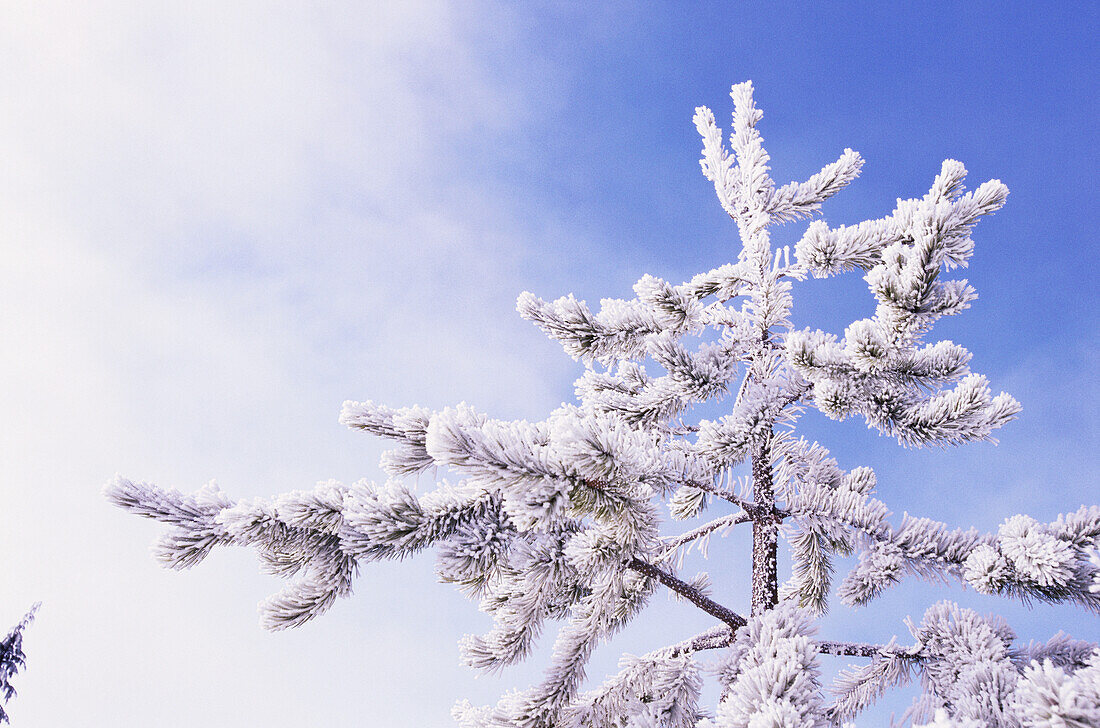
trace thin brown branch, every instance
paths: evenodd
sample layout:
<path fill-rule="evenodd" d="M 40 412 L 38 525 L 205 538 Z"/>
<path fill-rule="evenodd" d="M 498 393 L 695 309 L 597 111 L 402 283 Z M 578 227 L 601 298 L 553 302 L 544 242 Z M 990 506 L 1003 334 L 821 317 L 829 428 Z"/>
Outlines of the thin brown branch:
<path fill-rule="evenodd" d="M 734 629 L 744 626 L 747 622 L 745 618 L 711 599 L 696 588 L 654 565 L 634 557 L 626 564 L 629 568 L 657 580 L 701 609 L 724 622 Z"/>

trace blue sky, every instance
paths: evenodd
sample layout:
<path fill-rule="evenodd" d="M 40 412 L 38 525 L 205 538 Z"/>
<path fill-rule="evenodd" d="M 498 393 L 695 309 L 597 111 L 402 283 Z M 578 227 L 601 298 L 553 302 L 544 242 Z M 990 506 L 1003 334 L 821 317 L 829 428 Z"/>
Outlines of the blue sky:
<path fill-rule="evenodd" d="M 270 635 L 257 628 L 255 602 L 277 588 L 246 553 L 218 553 L 189 573 L 164 572 L 147 554 L 158 528 L 109 508 L 99 489 L 116 472 L 189 491 L 214 478 L 232 494 L 252 496 L 310 487 L 316 480 L 378 478 L 379 444 L 337 425 L 344 398 L 439 407 L 465 400 L 500 417 L 539 418 L 570 395 L 579 367 L 513 312 L 516 293 L 621 298 L 644 272 L 678 282 L 736 257 L 736 232 L 700 174 L 693 108 L 708 104 L 727 127 L 730 84 L 753 79 L 776 180 L 803 179 L 850 146 L 867 159 L 862 178 L 824 208 L 832 225 L 884 215 L 899 197 L 921 196 L 945 157 L 965 162 L 972 185 L 997 176 L 1012 190 L 1005 210 L 979 224 L 969 278 L 981 295 L 971 310 L 936 329 L 974 352 L 974 368 L 1022 401 L 1023 415 L 1000 433 L 1000 443 L 944 452 L 905 451 L 856 424 L 808 418 L 807 427 L 847 466 L 872 465 L 891 509 L 989 529 L 1020 510 L 1043 519 L 1097 500 L 1098 312 L 1095 304 L 1098 12 L 1094 3 L 918 3 L 504 4 L 419 0 L 381 11 L 350 3 L 275 8 L 267 3 L 192 4 L 9 2 L 0 9 L 0 327 L 6 343 L 0 355 L 0 473 L 0 621 L 13 624 L 33 600 L 46 602 L 25 640 L 29 663 L 9 712 L 21 726 L 447 725 L 450 706 L 461 696 L 483 703 L 537 678 L 539 664 L 478 681 L 457 664 L 457 638 L 488 624 L 472 605 L 432 579 L 430 558 L 365 568 L 352 598 L 300 631 Z M 1031 610 L 957 590 L 908 583 L 865 612 L 836 608 L 822 626 L 828 636 L 887 638 L 944 596 L 1008 616 L 1023 638 L 1046 638 L 1059 629 L 1095 640 L 1098 618 L 1044 605 Z M 795 323 L 838 331 L 873 308 L 862 280 L 852 277 L 799 288 Z M 623 651 L 640 652 L 706 627 L 707 622 L 661 596 L 636 628 L 599 653 L 590 673 L 598 682 Z M 745 604 L 744 569 L 733 568 L 717 587 L 736 608 Z M 736 538 L 712 551 L 712 570 L 737 551 Z"/>

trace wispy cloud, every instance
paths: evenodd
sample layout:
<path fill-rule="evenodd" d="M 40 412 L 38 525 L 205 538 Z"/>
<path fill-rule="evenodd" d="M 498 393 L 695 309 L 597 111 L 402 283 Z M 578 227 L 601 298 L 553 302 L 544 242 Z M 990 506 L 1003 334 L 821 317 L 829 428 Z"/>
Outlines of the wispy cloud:
<path fill-rule="evenodd" d="M 544 369 L 515 345 L 515 335 L 541 339 L 511 312 L 518 276 L 540 227 L 494 195 L 492 181 L 460 172 L 470 135 L 515 133 L 528 91 L 489 71 L 480 30 L 446 2 L 371 4 L 358 9 L 290 8 L 256 4 L 27 3 L 0 9 L 0 74 L 8 101 L 0 112 L 0 297 L 3 451 L 0 545 L 5 571 L 4 605 L 10 612 L 39 597 L 47 603 L 28 643 L 29 663 L 13 713 L 29 724 L 238 725 L 291 725 L 329 710 L 328 724 L 347 714 L 348 681 L 370 682 L 380 663 L 362 660 L 320 680 L 308 663 L 347 644 L 342 632 L 371 608 L 333 614 L 333 626 L 275 641 L 255 628 L 254 602 L 272 589 L 245 555 L 223 555 L 185 578 L 158 570 L 144 549 L 155 530 L 110 510 L 98 492 L 115 469 L 189 490 L 215 475 L 234 493 L 276 493 L 329 477 L 375 476 L 378 447 L 347 435 L 334 423 L 343 397 L 441 405 L 463 398 L 514 416 L 543 411 L 555 398 Z M 357 650 L 395 652 L 396 617 L 379 616 Z M 418 637 L 453 644 L 455 628 L 438 620 Z M 417 674 L 418 664 L 397 657 L 388 663 L 397 674 Z M 507 39 L 510 18 L 500 9 L 492 33 Z M 387 723 L 399 708 L 382 706 L 375 719 Z M 302 698 L 302 684 L 322 694 Z"/>

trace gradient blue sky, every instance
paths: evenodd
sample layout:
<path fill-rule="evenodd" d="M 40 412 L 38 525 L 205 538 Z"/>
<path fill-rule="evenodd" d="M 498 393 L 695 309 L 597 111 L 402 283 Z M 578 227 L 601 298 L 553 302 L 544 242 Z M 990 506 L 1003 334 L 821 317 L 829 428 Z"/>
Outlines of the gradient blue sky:
<path fill-rule="evenodd" d="M 977 251 L 967 275 L 981 296 L 966 315 L 943 322 L 936 333 L 970 347 L 976 369 L 1021 400 L 1025 412 L 990 444 L 946 452 L 905 451 L 854 423 L 806 422 L 846 467 L 872 465 L 891 508 L 988 529 L 1020 510 L 1042 519 L 1098 500 L 1096 255 L 1098 8 L 1095 3 L 515 3 L 415 1 L 366 4 L 15 2 L 0 6 L 0 333 L 0 465 L 0 623 L 13 624 L 34 599 L 46 602 L 25 640 L 29 663 L 10 711 L 17 726 L 445 726 L 455 698 L 491 703 L 503 689 L 535 681 L 541 662 L 478 681 L 457 663 L 457 637 L 488 625 L 472 604 L 432 579 L 430 558 L 366 567 L 353 597 L 302 630 L 271 635 L 258 629 L 255 603 L 277 587 L 245 552 L 216 553 L 190 573 L 161 571 L 147 551 L 160 528 L 109 508 L 99 489 L 116 472 L 189 491 L 214 478 L 233 495 L 252 496 L 310 487 L 316 480 L 378 478 L 379 443 L 339 427 L 335 417 L 344 398 L 441 407 L 464 399 L 500 417 L 539 418 L 570 395 L 579 367 L 513 312 L 516 293 L 621 298 L 644 272 L 678 282 L 736 257 L 735 232 L 699 171 L 693 108 L 706 103 L 728 127 L 730 83 L 753 79 L 776 180 L 803 179 L 850 146 L 867 159 L 863 177 L 824 209 L 832 225 L 888 214 L 896 198 L 922 195 L 946 156 L 965 162 L 973 184 L 998 176 L 1013 191 L 1005 209 L 976 228 Z M 901 620 L 945 596 L 1007 615 L 1025 640 L 1062 630 L 1096 640 L 1100 622 L 1071 609 L 1009 605 L 964 591 L 908 583 L 865 611 L 834 610 L 822 626 L 829 637 L 905 635 Z M 642 652 L 709 626 L 686 606 L 660 598 L 638 625 L 599 653 L 590 674 L 599 682 L 623 651 Z M 795 323 L 836 330 L 873 309 L 862 280 L 852 277 L 799 287 Z M 711 552 L 718 593 L 736 609 L 747 606 L 744 542 L 735 536 Z M 859 725 L 881 725 L 899 698 Z"/>

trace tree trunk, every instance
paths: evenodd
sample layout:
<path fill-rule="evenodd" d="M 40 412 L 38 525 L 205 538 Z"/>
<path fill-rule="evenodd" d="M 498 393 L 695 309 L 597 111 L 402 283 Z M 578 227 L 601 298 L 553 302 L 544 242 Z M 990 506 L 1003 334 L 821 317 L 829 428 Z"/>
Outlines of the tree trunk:
<path fill-rule="evenodd" d="M 753 554 L 751 615 L 757 615 L 776 606 L 778 602 L 777 548 L 777 518 L 753 518 Z M 774 500 L 770 448 L 766 442 L 755 448 L 752 457 L 753 500 L 756 504 L 774 512 Z"/>

